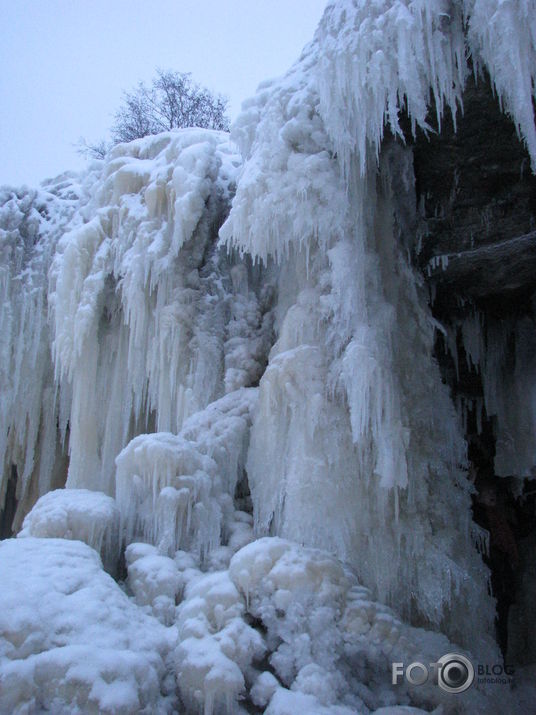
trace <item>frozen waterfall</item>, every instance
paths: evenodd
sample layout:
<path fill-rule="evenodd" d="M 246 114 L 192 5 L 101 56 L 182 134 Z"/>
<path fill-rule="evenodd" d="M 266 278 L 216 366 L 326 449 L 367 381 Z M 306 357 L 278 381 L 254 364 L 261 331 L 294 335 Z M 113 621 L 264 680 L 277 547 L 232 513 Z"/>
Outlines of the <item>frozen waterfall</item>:
<path fill-rule="evenodd" d="M 482 557 L 490 543 L 471 517 L 473 486 L 467 448 L 467 408 L 455 397 L 437 362 L 437 336 L 457 356 L 457 339 L 482 383 L 481 409 L 495 420 L 495 474 L 532 478 L 536 469 L 536 353 L 530 320 L 487 322 L 474 307 L 446 328 L 433 317 L 427 288 L 411 253 L 424 231 L 418 203 L 411 141 L 460 116 L 467 77 L 487 75 L 536 167 L 536 130 L 532 103 L 536 97 L 536 7 L 533 0 L 330 0 L 314 38 L 285 76 L 263 84 L 244 105 L 230 135 L 196 128 L 174 131 L 118 145 L 80 176 L 64 175 L 35 190 L 0 189 L 0 459 L 0 514 L 15 537 L 0 542 L 0 711 L 135 713 L 350 713 L 454 712 L 452 696 L 430 681 L 418 688 L 391 682 L 392 661 L 429 663 L 460 649 L 478 663 L 499 663 L 489 571 Z M 521 712 L 535 691 L 477 684 L 456 698 L 457 713 Z"/>

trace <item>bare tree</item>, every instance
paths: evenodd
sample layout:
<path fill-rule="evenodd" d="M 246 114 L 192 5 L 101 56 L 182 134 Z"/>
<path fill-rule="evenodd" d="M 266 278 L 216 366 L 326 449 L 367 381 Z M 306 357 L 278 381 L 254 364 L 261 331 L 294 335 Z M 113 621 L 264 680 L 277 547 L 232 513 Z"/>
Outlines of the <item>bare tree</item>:
<path fill-rule="evenodd" d="M 227 101 L 223 96 L 214 94 L 192 81 L 189 73 L 180 73 L 169 70 L 159 70 L 150 87 L 141 82 L 133 91 L 124 93 L 123 104 L 115 114 L 115 120 L 111 130 L 114 143 L 125 142 L 145 136 L 176 128 L 197 127 L 224 130 L 229 130 L 229 121 L 225 114 Z"/>

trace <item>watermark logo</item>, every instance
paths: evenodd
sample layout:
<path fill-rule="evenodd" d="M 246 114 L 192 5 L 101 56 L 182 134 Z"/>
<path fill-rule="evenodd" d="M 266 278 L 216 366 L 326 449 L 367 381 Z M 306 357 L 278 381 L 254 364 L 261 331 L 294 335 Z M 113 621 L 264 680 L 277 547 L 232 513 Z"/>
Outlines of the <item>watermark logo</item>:
<path fill-rule="evenodd" d="M 450 653 L 441 657 L 437 662 L 429 663 L 428 666 L 419 662 L 410 663 L 406 668 L 402 662 L 392 662 L 392 684 L 397 685 L 404 676 L 406 681 L 412 685 L 422 685 L 432 679 L 440 688 L 449 693 L 461 693 L 468 689 L 473 683 L 475 676 L 474 666 L 469 659 L 462 655 L 454 653 Z"/>
<path fill-rule="evenodd" d="M 477 667 L 477 682 L 480 684 L 507 685 L 511 685 L 513 681 L 513 677 L 515 673 L 514 667 L 497 663 L 492 665 L 488 664 L 484 665 L 480 664 Z"/>

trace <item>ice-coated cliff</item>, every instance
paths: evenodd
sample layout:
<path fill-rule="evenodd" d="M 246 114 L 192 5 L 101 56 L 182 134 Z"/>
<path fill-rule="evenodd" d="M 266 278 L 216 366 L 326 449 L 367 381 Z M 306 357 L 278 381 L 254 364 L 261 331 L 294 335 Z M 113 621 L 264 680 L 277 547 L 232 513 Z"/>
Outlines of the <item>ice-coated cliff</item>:
<path fill-rule="evenodd" d="M 533 0 L 331 0 L 313 40 L 287 75 L 262 85 L 246 103 L 230 135 L 192 128 L 118 145 L 80 177 L 64 176 L 35 190 L 0 190 L 0 380 L 0 457 L 3 461 L 0 504 L 16 536 L 0 543 L 0 712 L 34 712 L 331 714 L 407 712 L 523 712 L 525 692 L 479 685 L 455 697 L 430 681 L 421 687 L 391 683 L 392 661 L 428 663 L 459 649 L 482 664 L 499 662 L 483 535 L 473 522 L 463 419 L 434 357 L 434 331 L 448 332 L 433 319 L 422 277 L 410 261 L 418 224 L 411 148 L 406 141 L 434 117 L 460 113 L 468 73 L 487 73 L 536 165 L 536 131 L 532 106 L 536 73 L 536 8 Z M 499 387 L 505 334 L 483 336 L 476 317 L 460 326 L 469 359 L 482 370 L 486 407 L 498 423 L 497 473 L 527 476 L 536 465 L 535 412 L 520 427 L 520 414 L 534 408 L 536 364 L 530 336 L 520 337 L 518 366 Z"/>

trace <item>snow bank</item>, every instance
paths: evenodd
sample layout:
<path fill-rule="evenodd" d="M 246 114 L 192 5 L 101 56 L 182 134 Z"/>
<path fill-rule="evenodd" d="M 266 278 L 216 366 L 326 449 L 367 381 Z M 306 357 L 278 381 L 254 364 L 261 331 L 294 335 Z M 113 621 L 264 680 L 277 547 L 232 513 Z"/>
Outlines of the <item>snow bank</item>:
<path fill-rule="evenodd" d="M 3 541 L 0 545 L 0 560 L 2 576 L 0 599 L 0 711 L 14 713 L 50 711 L 60 713 L 163 713 L 172 711 L 170 693 L 165 684 L 165 659 L 170 647 L 170 634 L 154 619 L 140 612 L 108 575 L 103 572 L 98 554 L 80 541 L 29 538 Z"/>
<path fill-rule="evenodd" d="M 40 537 L 79 540 L 85 542 L 100 554 L 106 569 L 113 575 L 115 573 L 120 553 L 119 512 L 114 500 L 105 494 L 84 489 L 60 489 L 48 493 L 39 499 L 25 519 L 18 537 Z"/>

